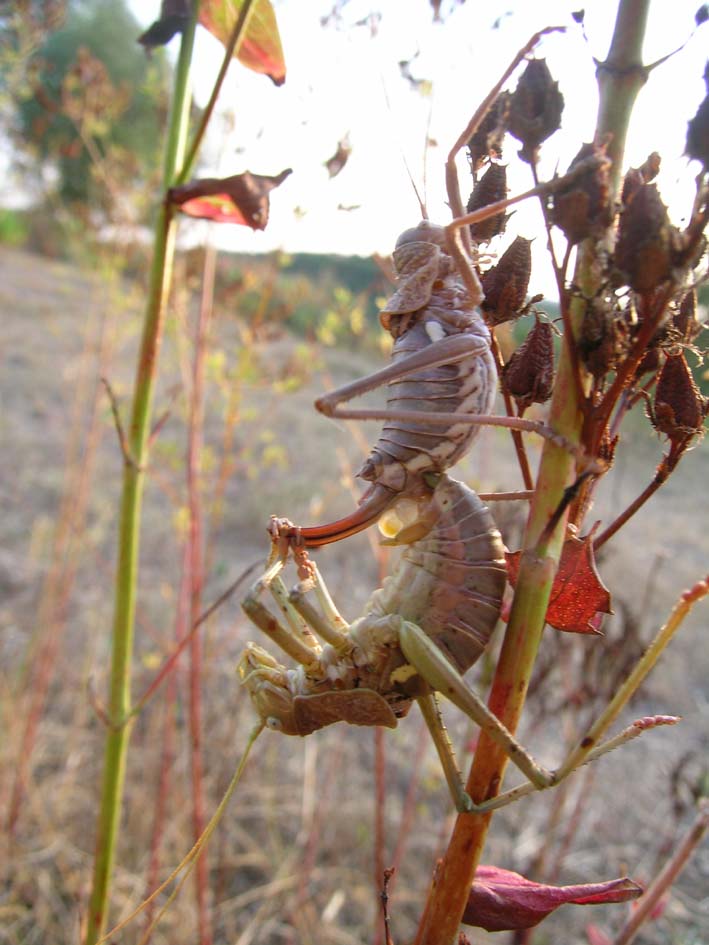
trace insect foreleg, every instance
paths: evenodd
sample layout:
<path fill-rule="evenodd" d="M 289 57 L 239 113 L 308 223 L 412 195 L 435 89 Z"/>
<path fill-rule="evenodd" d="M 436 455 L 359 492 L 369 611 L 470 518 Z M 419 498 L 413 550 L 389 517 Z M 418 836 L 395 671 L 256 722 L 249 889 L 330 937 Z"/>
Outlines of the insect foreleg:
<path fill-rule="evenodd" d="M 316 659 L 321 647 L 313 633 L 288 598 L 288 593 L 280 575 L 286 562 L 283 558 L 272 555 L 272 559 L 266 571 L 252 586 L 242 603 L 242 608 L 249 618 L 284 651 L 300 664 L 307 665 Z M 288 622 L 288 628 L 280 623 L 261 601 L 262 594 L 267 590 L 271 592 L 280 609 Z"/>

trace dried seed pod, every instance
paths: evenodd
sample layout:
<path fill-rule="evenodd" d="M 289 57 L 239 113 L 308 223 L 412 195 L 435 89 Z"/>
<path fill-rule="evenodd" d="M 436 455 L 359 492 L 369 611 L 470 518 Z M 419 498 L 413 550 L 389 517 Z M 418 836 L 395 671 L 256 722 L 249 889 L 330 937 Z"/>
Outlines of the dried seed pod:
<path fill-rule="evenodd" d="M 509 132 L 523 144 L 519 156 L 528 163 L 533 164 L 537 162 L 539 145 L 559 129 L 564 100 L 557 83 L 553 78 L 544 59 L 534 59 L 529 62 L 511 98 L 508 125 Z"/>
<path fill-rule="evenodd" d="M 582 323 L 578 344 L 579 356 L 589 372 L 597 379 L 603 378 L 609 371 L 614 370 L 627 352 L 630 339 L 630 332 L 626 313 L 608 302 L 606 298 L 594 298 L 587 306 Z"/>
<path fill-rule="evenodd" d="M 518 236 L 503 254 L 497 264 L 482 275 L 481 280 L 485 297 L 481 305 L 488 324 L 496 325 L 519 317 L 525 301 L 531 272 L 531 241 Z"/>
<path fill-rule="evenodd" d="M 525 341 L 513 354 L 503 370 L 502 377 L 504 388 L 516 399 L 520 413 L 533 403 L 545 403 L 552 394 L 554 375 L 554 356 L 552 328 L 550 324 L 537 318 Z"/>
<path fill-rule="evenodd" d="M 657 372 L 660 366 L 660 351 L 656 346 L 646 351 L 638 365 L 635 371 L 634 378 L 636 380 L 640 379 L 643 375 Z"/>
<path fill-rule="evenodd" d="M 571 182 L 568 187 L 554 194 L 551 200 L 549 215 L 552 222 L 562 230 L 572 246 L 594 234 L 597 230 L 606 228 L 610 224 L 612 217 L 608 178 L 610 163 L 602 159 L 596 166 Z M 569 171 L 583 161 L 593 156 L 604 157 L 604 151 L 591 144 L 584 144 L 570 165 Z"/>
<path fill-rule="evenodd" d="M 671 224 L 665 207 L 654 184 L 645 184 L 639 188 L 621 214 L 615 257 L 616 266 L 629 286 L 638 293 L 649 293 L 670 278 L 678 250 L 679 232 Z"/>
<path fill-rule="evenodd" d="M 653 426 L 660 432 L 665 434 L 674 446 L 686 447 L 693 436 L 701 432 L 704 419 L 709 409 L 709 401 L 700 394 L 683 353 L 672 356 L 668 356 L 658 378 L 654 401 L 654 409 L 650 417 Z"/>
<path fill-rule="evenodd" d="M 485 173 L 476 185 L 470 196 L 467 206 L 467 211 L 471 212 L 506 198 L 508 192 L 506 166 L 492 162 Z M 498 214 L 480 222 L 470 225 L 471 236 L 478 244 L 488 242 L 496 236 L 504 232 L 508 216 L 503 211 Z"/>
<path fill-rule="evenodd" d="M 696 114 L 688 123 L 685 153 L 689 158 L 699 160 L 705 169 L 709 168 L 709 93 L 701 103 Z"/>
<path fill-rule="evenodd" d="M 621 201 L 623 205 L 627 205 L 643 184 L 649 183 L 656 177 L 659 172 L 661 161 L 661 157 L 658 152 L 652 152 L 640 167 L 629 169 L 624 178 L 621 196 Z"/>
<path fill-rule="evenodd" d="M 673 325 L 679 334 L 681 343 L 689 345 L 700 332 L 704 326 L 697 318 L 697 295 L 696 290 L 692 287 L 683 297 L 676 312 L 673 317 Z"/>
<path fill-rule="evenodd" d="M 474 181 L 479 170 L 489 158 L 502 159 L 502 146 L 509 113 L 511 93 L 503 91 L 494 102 L 480 126 L 467 144 Z"/>

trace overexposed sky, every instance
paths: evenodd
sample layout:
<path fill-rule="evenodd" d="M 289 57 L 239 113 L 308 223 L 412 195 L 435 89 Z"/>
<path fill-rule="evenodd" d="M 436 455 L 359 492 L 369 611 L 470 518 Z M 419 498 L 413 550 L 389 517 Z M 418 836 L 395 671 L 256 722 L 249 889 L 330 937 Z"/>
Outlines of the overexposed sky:
<path fill-rule="evenodd" d="M 222 224 L 215 235 L 218 246 L 259 252 L 278 247 L 288 251 L 390 253 L 398 234 L 418 221 L 420 213 L 404 164 L 404 154 L 419 189 L 425 187 L 429 215 L 434 221 L 447 219 L 443 174 L 445 155 L 483 96 L 533 32 L 547 25 L 567 25 L 567 33 L 546 36 L 538 50 L 559 82 L 566 102 L 562 128 L 543 148 L 542 177 L 566 168 L 582 142 L 592 138 L 597 106 L 594 58 L 605 57 L 615 17 L 616 0 L 596 0 L 586 6 L 586 41 L 570 15 L 580 2 L 509 0 L 504 3 L 444 3 L 445 21 L 434 24 L 428 0 L 351 1 L 344 5 L 340 21 L 323 27 L 320 19 L 331 11 L 331 0 L 274 3 L 289 72 L 282 88 L 234 63 L 227 78 L 202 171 L 226 176 L 246 169 L 271 175 L 292 166 L 294 174 L 271 196 L 271 223 L 264 234 Z M 702 76 L 709 47 L 709 23 L 692 38 L 685 49 L 653 72 L 640 97 L 633 122 L 627 164 L 638 165 L 655 149 L 664 157 L 658 187 L 677 224 L 689 209 L 697 167 L 682 157 L 687 122 L 706 93 Z M 651 7 L 644 61 L 654 62 L 684 43 L 692 32 L 698 0 L 655 0 Z M 201 28 L 195 54 L 195 95 L 204 105 L 221 60 L 221 46 Z M 529 236 L 539 231 L 539 208 L 530 204 L 516 212 L 507 233 Z M 510 164 L 510 191 L 518 192 L 532 186 L 528 169 L 515 159 L 516 143 L 511 138 L 505 158 Z M 341 174 L 330 181 L 324 165 L 346 133 L 352 146 L 351 158 Z M 432 83 L 431 95 L 421 95 L 401 76 L 398 61 L 413 59 L 411 73 Z M 158 14 L 159 2 L 132 0 L 133 13 L 146 25 Z M 374 11 L 380 16 L 374 32 L 369 24 Z M 438 145 L 425 148 L 427 133 Z M 359 207 L 346 212 L 337 206 Z"/>

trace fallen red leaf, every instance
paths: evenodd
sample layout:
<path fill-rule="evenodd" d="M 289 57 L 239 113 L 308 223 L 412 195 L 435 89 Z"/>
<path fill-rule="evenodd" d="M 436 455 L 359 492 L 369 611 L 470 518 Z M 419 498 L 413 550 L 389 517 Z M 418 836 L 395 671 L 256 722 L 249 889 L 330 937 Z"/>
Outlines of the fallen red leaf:
<path fill-rule="evenodd" d="M 269 213 L 269 193 L 291 174 L 291 169 L 287 169 L 273 177 L 248 172 L 223 179 L 207 178 L 196 180 L 170 190 L 168 199 L 184 213 L 195 218 L 246 225 L 254 229 L 264 230 L 267 224 Z"/>
<path fill-rule="evenodd" d="M 286 73 L 284 57 L 274 10 L 269 0 L 255 0 L 246 31 L 235 56 L 242 64 L 253 71 L 268 75 L 277 86 L 284 84 Z M 245 0 L 201 0 L 199 11 L 199 22 L 221 42 L 227 46 L 243 4 Z"/>
<path fill-rule="evenodd" d="M 610 593 L 601 580 L 596 567 L 591 536 L 582 538 L 570 537 L 565 541 L 557 573 L 553 585 L 545 621 L 559 631 L 578 633 L 599 633 L 603 614 L 612 614 Z M 506 554 L 509 580 L 514 587 L 517 579 L 521 551 Z"/>
<path fill-rule="evenodd" d="M 639 885 L 626 877 L 604 882 L 564 886 L 554 886 L 532 882 L 515 872 L 492 866 L 481 865 L 477 869 L 462 921 L 466 924 L 483 928 L 488 932 L 532 928 L 563 904 L 586 905 L 623 902 L 640 897 L 643 891 Z"/>

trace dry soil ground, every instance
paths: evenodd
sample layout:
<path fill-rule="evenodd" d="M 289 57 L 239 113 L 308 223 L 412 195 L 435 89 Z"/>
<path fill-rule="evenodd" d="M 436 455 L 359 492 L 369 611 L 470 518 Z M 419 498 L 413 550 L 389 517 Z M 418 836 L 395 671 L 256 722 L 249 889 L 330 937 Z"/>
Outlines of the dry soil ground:
<path fill-rule="evenodd" d="M 48 685 L 13 844 L 6 849 L 0 908 L 0 943 L 75 943 L 89 880 L 103 731 L 91 702 L 105 693 L 121 458 L 99 373 L 107 375 L 124 412 L 129 394 L 141 290 L 15 251 L 1 250 L 0 267 L 3 354 L 0 473 L 0 653 L 2 657 L 2 801 L 6 810 L 19 762 L 20 742 L 43 666 Z M 301 742 L 266 733 L 257 745 L 254 759 L 209 852 L 218 943 L 370 943 L 377 902 L 373 877 L 375 806 L 372 733 L 338 726 Z M 305 523 L 334 515 L 352 506 L 349 475 L 363 453 L 357 435 L 316 415 L 310 406 L 317 391 L 367 370 L 364 361 L 343 351 L 323 353 L 287 338 L 252 339 L 231 313 L 221 312 L 215 325 L 208 383 L 204 497 L 207 509 L 224 482 L 223 500 L 211 520 L 205 605 L 265 552 L 264 525 L 272 511 Z M 560 805 L 558 795 L 534 797 L 499 815 L 486 861 L 526 872 L 556 816 L 560 837 L 547 852 L 546 870 L 558 867 L 557 881 L 605 879 L 625 872 L 646 881 L 692 819 L 688 784 L 706 776 L 709 741 L 709 612 L 706 603 L 695 612 L 627 718 L 654 712 L 683 714 L 681 726 L 648 735 L 598 765 L 590 780 L 579 774 Z M 638 626 L 644 640 L 658 627 L 679 591 L 708 572 L 707 457 L 700 445 L 646 510 L 624 530 L 600 563 L 617 611 L 604 638 L 546 639 L 545 660 L 564 667 L 539 684 L 525 738 L 549 761 L 562 752 L 555 740 L 574 723 L 563 697 L 577 693 L 576 666 L 587 647 L 600 648 L 612 665 L 611 643 Z M 171 413 L 155 444 L 146 497 L 134 691 L 143 691 L 173 640 L 184 527 L 184 392 L 190 351 L 173 318 L 163 355 L 157 413 L 172 401 Z M 450 827 L 451 809 L 443 781 L 418 719 L 412 717 L 386 737 L 385 863 L 400 863 L 391 906 L 397 943 L 409 938 L 430 872 Z M 213 809 L 233 770 L 253 717 L 237 685 L 233 669 L 245 640 L 256 637 L 232 598 L 205 630 L 204 699 L 205 769 L 208 804 Z M 140 717 L 133 737 L 112 915 L 116 920 L 144 896 L 159 765 L 166 738 L 163 691 Z M 648 945 L 709 942 L 709 849 L 705 843 L 676 887 L 664 915 L 640 940 Z M 190 846 L 190 792 L 183 665 L 178 676 L 175 742 L 161 854 L 164 869 L 175 864 Z M 597 516 L 608 522 L 650 478 L 662 449 L 646 423 L 637 418 L 596 506 Z M 346 616 L 353 618 L 380 576 L 368 536 L 360 536 L 320 554 L 321 566 Z M 459 473 L 479 489 L 511 489 L 519 483 L 506 437 L 486 431 Z M 534 942 L 581 942 L 584 922 L 618 923 L 623 906 L 595 913 L 566 908 Z M 185 888 L 152 940 L 173 945 L 196 941 L 191 895 Z M 672 773 L 682 764 L 684 808 L 673 815 Z M 448 713 L 455 741 L 469 744 L 473 730 Z M 515 510 L 497 509 L 511 545 L 515 540 Z M 223 466 L 224 429 L 230 409 L 238 418 Z M 411 784 L 415 790 L 403 831 L 399 827 Z M 137 942 L 142 921 L 116 941 Z M 286 383 L 296 370 L 305 376 L 300 387 Z M 471 942 L 488 941 L 484 934 L 470 931 Z M 572 849 L 560 853 L 568 830 Z"/>

